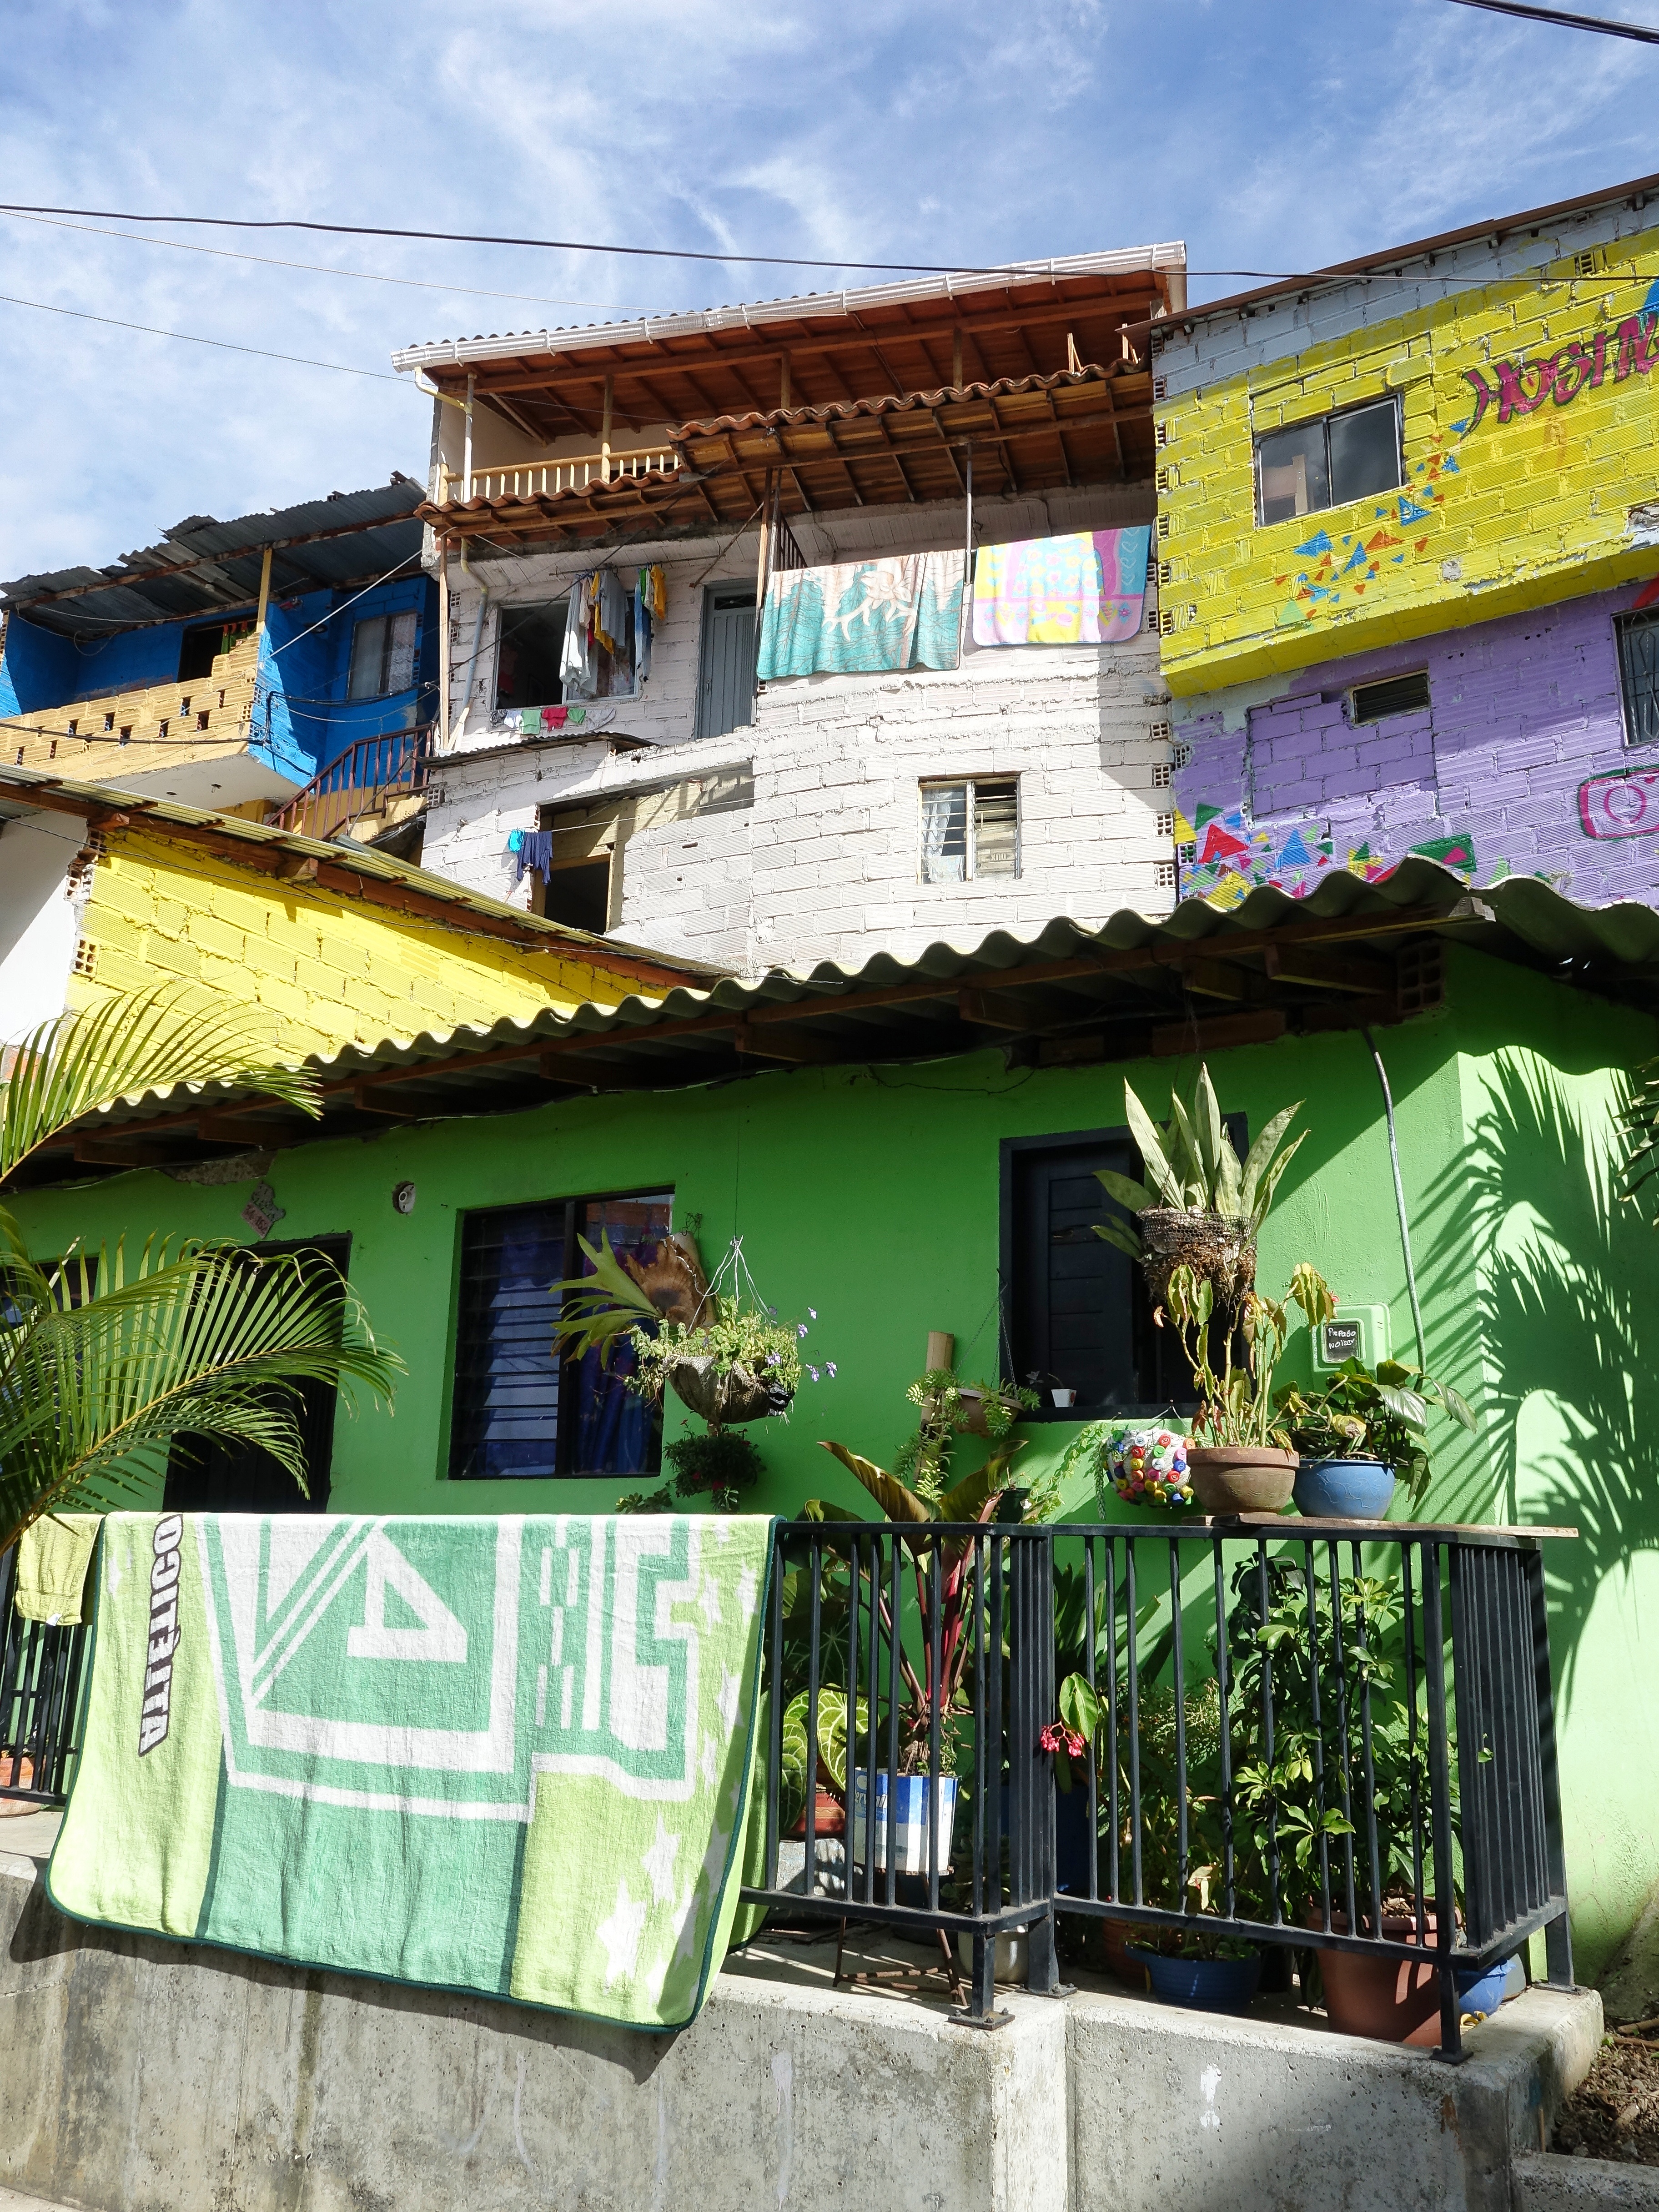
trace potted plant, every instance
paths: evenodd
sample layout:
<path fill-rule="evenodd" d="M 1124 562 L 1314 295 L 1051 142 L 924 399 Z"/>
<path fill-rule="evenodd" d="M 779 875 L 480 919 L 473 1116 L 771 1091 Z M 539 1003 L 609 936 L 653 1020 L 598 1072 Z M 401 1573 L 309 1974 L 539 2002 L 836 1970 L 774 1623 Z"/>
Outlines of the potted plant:
<path fill-rule="evenodd" d="M 1293 1496 L 1299 1512 L 1318 1518 L 1381 1520 L 1389 1510 L 1398 1478 L 1405 1480 L 1411 1510 L 1420 1510 L 1431 1474 L 1426 1436 L 1429 1407 L 1437 1405 L 1472 1433 L 1479 1425 L 1473 1411 L 1457 1391 L 1397 1362 L 1382 1361 L 1374 1372 L 1352 1358 L 1335 1370 L 1322 1389 L 1308 1391 L 1292 1383 L 1275 1392 L 1275 1407 L 1299 1461 Z"/>
<path fill-rule="evenodd" d="M 1282 1110 L 1267 1123 L 1242 1163 L 1225 1128 L 1206 1066 L 1200 1066 L 1190 1108 L 1171 1091 L 1171 1120 L 1160 1129 L 1126 1080 L 1125 1113 L 1147 1176 L 1145 1185 L 1107 1170 L 1096 1171 L 1105 1189 L 1132 1215 L 1133 1226 L 1115 1219 L 1095 1224 L 1095 1233 L 1141 1262 L 1154 1308 L 1165 1304 L 1170 1277 L 1182 1266 L 1210 1285 L 1214 1300 L 1229 1315 L 1236 1314 L 1255 1284 L 1257 1237 L 1283 1173 L 1304 1137 L 1280 1149 L 1300 1102 Z"/>
<path fill-rule="evenodd" d="M 1145 1969 L 1152 1994 L 1161 2002 L 1218 2013 L 1241 2014 L 1247 2011 L 1256 1993 L 1261 1970 L 1261 1948 L 1238 1939 L 1207 1932 L 1196 1915 L 1190 1928 L 1146 1930 L 1142 1940 L 1126 1945 L 1127 1957 Z"/>
<path fill-rule="evenodd" d="M 1201 1507 L 1211 1516 L 1282 1510 L 1291 1498 L 1297 1463 L 1286 1425 L 1278 1416 L 1273 1397 L 1273 1375 L 1290 1333 L 1288 1307 L 1249 1289 L 1243 1299 L 1238 1331 L 1224 1322 L 1220 1370 L 1212 1364 L 1210 1334 L 1218 1302 L 1212 1282 L 1183 1264 L 1172 1271 L 1167 1286 L 1167 1310 L 1181 1340 L 1200 1401 L 1187 1454 L 1192 1485 Z M 1322 1278 L 1305 1261 L 1293 1270 L 1289 1296 L 1315 1328 L 1334 1313 L 1334 1302 Z M 1242 1337 L 1243 1360 L 1235 1364 L 1235 1334 Z"/>
<path fill-rule="evenodd" d="M 1346 1888 L 1336 1872 L 1347 1848 L 1354 1850 L 1356 1894 L 1382 1896 L 1381 1927 L 1362 1912 L 1359 1932 L 1433 1950 L 1442 1905 L 1430 1898 L 1419 1917 L 1413 1900 L 1416 1869 L 1427 1847 L 1427 1700 L 1420 1680 L 1416 1729 L 1407 1711 L 1403 1646 L 1403 1599 L 1399 1578 L 1352 1576 L 1339 1578 L 1342 1698 L 1328 1675 L 1335 1644 L 1329 1583 L 1318 1583 L 1310 1605 L 1305 1571 L 1291 1558 L 1267 1559 L 1267 1604 L 1261 1603 L 1261 1563 L 1250 1560 L 1236 1571 L 1227 1629 L 1236 1696 L 1229 1702 L 1243 1738 L 1236 1771 L 1235 1850 L 1240 1861 L 1272 1871 L 1284 1917 L 1316 1929 L 1322 1925 L 1321 1863 L 1332 1862 L 1332 1892 Z M 1328 2016 L 1340 2031 L 1396 2041 L 1434 2040 L 1440 1999 L 1433 1961 L 1415 1966 L 1395 1957 L 1322 1950 L 1319 1955 Z M 1370 1706 L 1370 1814 L 1358 1827 L 1330 1801 L 1340 1768 L 1340 1716 L 1360 1711 L 1362 1687 Z M 1263 1674 L 1272 1662 L 1272 1751 L 1268 1757 Z M 1333 1931 L 1349 1933 L 1346 1913 L 1332 1906 Z M 1377 1863 L 1370 1862 L 1374 1820 Z"/>
<path fill-rule="evenodd" d="M 963 1682 L 974 1649 L 972 1540 L 960 1538 L 909 1548 L 920 1620 L 931 1623 L 937 1603 L 940 1626 L 937 1670 L 932 1635 L 923 1636 L 914 1658 L 901 1639 L 897 1657 L 903 1698 L 896 1769 L 881 1765 L 874 1777 L 874 1864 L 886 1868 L 890 1802 L 896 1823 L 895 1871 L 908 1875 L 927 1873 L 930 1828 L 937 1836 L 937 1864 L 941 1874 L 949 1867 L 957 1796 L 958 1726 L 969 1714 Z M 919 1526 L 1039 1518 L 1048 1501 L 1010 1485 L 1009 1468 L 1022 1443 L 1010 1435 L 1018 1412 L 1031 1396 L 1006 1383 L 971 1387 L 993 1426 L 992 1449 L 981 1468 L 946 1487 L 955 1438 L 969 1431 L 968 1393 L 950 1370 L 929 1370 L 908 1391 L 920 1414 L 916 1433 L 902 1446 L 892 1474 L 833 1440 L 823 1443 L 874 1499 L 885 1520 Z M 854 1863 L 866 1837 L 868 1736 L 864 1756 L 855 1747 L 848 1814 Z M 896 1634 L 887 1592 L 863 1562 L 859 1569 L 865 1604 L 874 1606 L 884 1638 Z M 805 1504 L 805 1516 L 828 1522 L 856 1521 L 861 1516 L 819 1498 Z M 935 1797 L 931 1771 L 933 1735 L 938 1723 L 940 1772 Z"/>

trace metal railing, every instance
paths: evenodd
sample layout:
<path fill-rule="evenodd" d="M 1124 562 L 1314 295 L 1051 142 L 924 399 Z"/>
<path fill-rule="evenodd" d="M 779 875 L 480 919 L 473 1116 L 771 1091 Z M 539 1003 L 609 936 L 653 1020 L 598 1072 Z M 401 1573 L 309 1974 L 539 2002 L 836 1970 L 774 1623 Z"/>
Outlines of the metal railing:
<path fill-rule="evenodd" d="M 356 740 L 339 754 L 289 800 L 267 817 L 268 826 L 324 839 L 369 813 L 379 811 L 388 799 L 411 795 L 425 788 L 430 775 L 432 725 L 428 723 Z"/>
<path fill-rule="evenodd" d="M 1543 1930 L 1549 1982 L 1570 1986 L 1571 1970 L 1541 1552 L 1516 1531 L 1275 1518 L 1159 1528 L 1120 1524 L 974 1528 L 805 1522 L 779 1528 L 769 1637 L 769 1822 L 764 1881 L 744 1895 L 782 1911 L 972 1935 L 975 1962 L 964 2019 L 993 2019 L 992 1939 L 1016 1925 L 1028 1930 L 1030 1987 L 1057 1990 L 1054 1916 L 1111 1920 L 1155 1941 L 1158 1932 L 1409 1964 L 1435 1978 L 1442 2056 L 1461 2056 L 1461 1987 Z M 823 1843 L 839 1800 L 845 1837 Z M 1056 1793 L 1057 1754 L 1072 1786 Z"/>
<path fill-rule="evenodd" d="M 619 453 L 607 449 L 594 454 L 557 457 L 495 467 L 473 466 L 471 474 L 439 464 L 439 504 L 447 504 L 455 499 L 481 498 L 489 501 L 553 496 L 655 473 L 672 474 L 683 465 L 682 455 L 672 447 Z"/>
<path fill-rule="evenodd" d="M 15 1547 L 0 1555 L 0 1798 L 56 1807 L 66 1800 L 73 1761 L 78 1754 L 84 1707 L 86 1629 L 82 1626 L 53 1626 L 22 1619 L 13 1607 Z"/>

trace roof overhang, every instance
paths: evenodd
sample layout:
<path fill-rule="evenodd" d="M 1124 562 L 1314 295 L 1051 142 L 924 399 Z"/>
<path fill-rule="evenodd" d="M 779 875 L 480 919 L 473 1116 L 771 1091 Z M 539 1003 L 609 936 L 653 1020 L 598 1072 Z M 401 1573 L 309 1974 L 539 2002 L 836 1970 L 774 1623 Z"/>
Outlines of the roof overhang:
<path fill-rule="evenodd" d="M 591 1006 L 312 1060 L 323 1097 L 321 1121 L 310 1123 L 272 1100 L 228 1087 L 211 1095 L 152 1095 L 89 1117 L 32 1162 L 27 1182 L 58 1182 L 94 1168 L 163 1165 L 413 1123 L 522 1109 L 581 1093 L 680 1091 L 757 1073 L 811 1066 L 933 1061 L 996 1046 L 1019 1065 L 1074 1066 L 1218 1050 L 1233 1045 L 1404 1022 L 1441 1005 L 1443 946 L 1458 943 L 1650 1012 L 1659 1011 L 1659 915 L 1644 906 L 1578 908 L 1536 879 L 1512 878 L 1477 895 L 1434 863 L 1412 859 L 1376 884 L 1338 872 L 1304 901 L 1264 887 L 1229 913 L 1193 900 L 1162 922 L 1123 911 L 1098 930 L 1058 920 L 1030 939 L 999 932 L 970 951 L 937 944 L 913 962 L 879 953 L 855 971 L 833 965 L 625 1000 L 613 1010 Z"/>

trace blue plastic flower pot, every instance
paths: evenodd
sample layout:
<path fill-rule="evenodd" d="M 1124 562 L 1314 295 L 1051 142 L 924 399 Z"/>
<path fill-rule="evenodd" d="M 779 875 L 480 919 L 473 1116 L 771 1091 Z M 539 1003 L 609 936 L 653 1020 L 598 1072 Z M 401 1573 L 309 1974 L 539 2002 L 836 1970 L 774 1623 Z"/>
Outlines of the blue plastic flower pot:
<path fill-rule="evenodd" d="M 1385 1516 L 1394 1494 L 1396 1476 L 1391 1465 L 1364 1458 L 1332 1459 L 1300 1461 L 1292 1492 L 1297 1511 L 1306 1517 L 1326 1519 L 1381 1520 Z"/>
<path fill-rule="evenodd" d="M 1160 2002 L 1219 2013 L 1242 2014 L 1247 2011 L 1256 1993 L 1262 1963 L 1259 1951 L 1243 1960 L 1229 1959 L 1206 1960 L 1169 1957 L 1139 1946 L 1129 1945 L 1127 1954 L 1146 1970 L 1153 1994 Z"/>
<path fill-rule="evenodd" d="M 1491 2015 L 1510 1998 L 1519 1994 L 1525 1985 L 1525 1974 L 1521 1958 L 1515 1956 L 1479 1973 L 1459 1972 L 1456 1978 L 1461 2008 L 1465 2012 Z"/>

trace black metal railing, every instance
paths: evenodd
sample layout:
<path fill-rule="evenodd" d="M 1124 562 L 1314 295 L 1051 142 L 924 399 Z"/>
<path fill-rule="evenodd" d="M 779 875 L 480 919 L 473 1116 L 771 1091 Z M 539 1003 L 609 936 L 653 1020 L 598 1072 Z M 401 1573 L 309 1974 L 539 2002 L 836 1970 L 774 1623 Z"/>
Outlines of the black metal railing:
<path fill-rule="evenodd" d="M 1549 1981 L 1571 1983 L 1541 1554 L 1535 1540 L 1515 1531 L 1276 1518 L 1157 1528 L 1104 1524 L 1039 1528 L 802 1522 L 779 1528 L 769 1635 L 769 1824 L 765 1880 L 744 1896 L 794 1911 L 972 1935 L 974 1969 L 963 2018 L 993 2019 L 993 1939 L 1016 1925 L 1027 1930 L 1030 1986 L 1057 1990 L 1054 1915 L 1115 1921 L 1155 1941 L 1157 1931 L 1408 1963 L 1433 1976 L 1443 2056 L 1460 2055 L 1460 1987 L 1544 1930 Z"/>
<path fill-rule="evenodd" d="M 86 1629 L 82 1626 L 56 1626 L 22 1619 L 13 1605 L 16 1552 L 15 1547 L 0 1555 L 0 1798 L 53 1807 L 65 1802 L 74 1760 L 78 1754 L 84 1704 Z"/>

